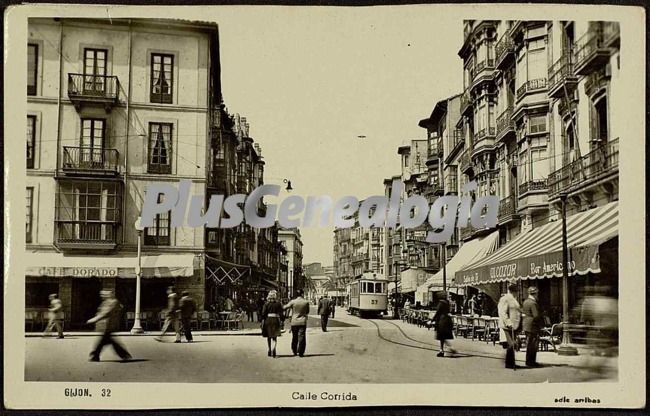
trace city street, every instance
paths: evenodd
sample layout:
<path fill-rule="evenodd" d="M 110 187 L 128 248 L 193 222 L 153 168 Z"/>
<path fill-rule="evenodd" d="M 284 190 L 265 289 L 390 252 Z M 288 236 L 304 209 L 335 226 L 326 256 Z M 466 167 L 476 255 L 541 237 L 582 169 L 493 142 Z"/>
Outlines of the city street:
<path fill-rule="evenodd" d="M 26 337 L 25 381 L 94 381 L 185 382 L 217 383 L 221 382 L 344 383 L 459 383 L 574 382 L 616 380 L 616 359 L 607 359 L 607 370 L 599 374 L 584 367 L 586 356 L 561 357 L 552 352 L 540 352 L 537 357 L 543 368 L 508 370 L 503 367 L 503 348 L 482 341 L 457 338 L 454 346 L 459 352 L 456 357 L 437 358 L 438 344 L 432 331 L 399 321 L 385 319 L 363 320 L 339 310 L 325 334 L 319 329 L 319 317 L 310 315 L 306 357 L 293 357 L 290 347 L 291 334 L 287 331 L 278 341 L 278 358 L 267 358 L 266 341 L 255 330 L 222 332 L 218 335 L 197 333 L 193 344 L 176 344 L 170 335 L 167 343 L 158 343 L 150 336 L 120 336 L 121 340 L 133 357 L 132 361 L 122 363 L 110 347 L 105 349 L 100 363 L 87 361 L 88 354 L 96 340 L 96 336 L 70 335 L 63 340 Z M 517 364 L 524 366 L 524 351 L 517 353 Z"/>

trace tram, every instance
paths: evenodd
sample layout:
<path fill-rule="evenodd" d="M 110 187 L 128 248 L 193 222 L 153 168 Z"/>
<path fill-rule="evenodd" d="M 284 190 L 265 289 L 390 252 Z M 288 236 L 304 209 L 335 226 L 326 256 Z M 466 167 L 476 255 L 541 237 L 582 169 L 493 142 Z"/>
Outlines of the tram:
<path fill-rule="evenodd" d="M 381 314 L 387 314 L 387 306 L 388 302 L 387 287 L 388 282 L 386 278 L 376 273 L 369 272 L 365 272 L 348 285 L 349 300 L 348 305 L 348 312 L 354 315 L 359 315 L 360 317 L 373 316 L 375 317 Z"/>

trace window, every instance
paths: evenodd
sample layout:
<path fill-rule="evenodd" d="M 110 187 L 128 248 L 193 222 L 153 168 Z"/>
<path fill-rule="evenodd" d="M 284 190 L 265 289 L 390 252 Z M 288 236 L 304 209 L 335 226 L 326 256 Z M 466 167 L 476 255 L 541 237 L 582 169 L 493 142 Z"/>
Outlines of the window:
<path fill-rule="evenodd" d="M 99 49 L 92 49 L 86 48 L 84 51 L 84 67 L 83 71 L 84 77 L 84 95 L 104 95 L 105 91 L 107 50 Z"/>
<path fill-rule="evenodd" d="M 32 243 L 33 216 L 33 193 L 34 187 L 27 187 L 26 190 L 26 243 Z"/>
<path fill-rule="evenodd" d="M 170 104 L 172 103 L 173 81 L 173 55 L 159 54 L 152 54 L 151 59 L 151 74 L 150 97 L 150 101 L 153 103 L 161 103 Z"/>
<path fill-rule="evenodd" d="M 35 142 L 36 120 L 36 116 L 27 115 L 27 126 L 26 143 L 26 168 L 34 168 L 34 158 Z"/>
<path fill-rule="evenodd" d="M 38 44 L 28 44 L 28 53 L 27 76 L 27 95 L 37 95 L 38 64 Z"/>
<path fill-rule="evenodd" d="M 170 220 L 171 210 L 165 213 L 157 214 L 154 220 L 153 226 L 145 228 L 144 237 L 144 245 L 170 245 Z M 164 199 L 163 195 L 159 195 L 158 202 L 162 203 Z"/>
<path fill-rule="evenodd" d="M 121 220 L 121 191 L 119 183 L 80 181 L 62 183 L 57 190 L 56 208 L 57 240 L 73 240 L 81 242 L 116 241 L 117 226 Z"/>
<path fill-rule="evenodd" d="M 529 118 L 529 133 L 533 134 L 535 133 L 539 133 L 546 132 L 546 116 L 534 116 Z"/>
<path fill-rule="evenodd" d="M 169 123 L 149 123 L 149 146 L 148 169 L 148 173 L 171 173 L 172 142 L 171 141 L 173 124 Z"/>
<path fill-rule="evenodd" d="M 80 140 L 80 163 L 82 166 L 86 166 L 90 164 L 98 164 L 101 166 L 103 163 L 103 151 L 105 135 L 105 119 L 81 119 L 82 130 Z"/>
<path fill-rule="evenodd" d="M 532 180 L 539 180 L 546 179 L 549 173 L 549 162 L 546 155 L 547 155 L 546 148 L 542 146 L 542 148 L 531 149 L 532 173 Z"/>
<path fill-rule="evenodd" d="M 544 39 L 540 39 L 529 42 L 528 49 L 528 80 L 546 78 L 548 73 L 548 67 L 546 61 L 547 56 L 546 56 Z"/>

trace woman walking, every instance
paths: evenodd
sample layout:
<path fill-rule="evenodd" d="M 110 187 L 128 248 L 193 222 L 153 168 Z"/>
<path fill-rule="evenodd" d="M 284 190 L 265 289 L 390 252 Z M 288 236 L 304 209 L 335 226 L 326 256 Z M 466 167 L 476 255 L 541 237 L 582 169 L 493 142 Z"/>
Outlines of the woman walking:
<path fill-rule="evenodd" d="M 449 340 L 453 339 L 453 323 L 449 314 L 450 312 L 450 307 L 449 303 L 446 299 L 442 299 L 439 303 L 436 313 L 434 317 L 434 322 L 436 330 L 436 337 L 440 342 L 440 351 L 437 355 L 437 357 L 444 357 L 445 344 L 447 345 L 449 350 L 453 355 L 457 352 L 451 347 Z"/>
<path fill-rule="evenodd" d="M 283 309 L 282 304 L 277 301 L 277 292 L 273 290 L 268 293 L 267 301 L 263 306 L 261 315 L 262 321 L 262 336 L 267 338 L 268 350 L 268 356 L 276 358 L 276 353 L 277 337 L 281 335 L 281 319 L 283 315 Z"/>

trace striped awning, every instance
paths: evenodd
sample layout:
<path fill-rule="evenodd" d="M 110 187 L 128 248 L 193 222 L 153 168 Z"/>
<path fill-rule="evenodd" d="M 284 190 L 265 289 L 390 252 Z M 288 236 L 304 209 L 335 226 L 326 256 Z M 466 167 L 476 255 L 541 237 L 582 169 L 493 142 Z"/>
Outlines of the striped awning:
<path fill-rule="evenodd" d="M 534 279 L 550 277 L 561 277 L 563 272 L 562 257 L 562 221 L 558 220 L 521 234 L 493 254 L 471 264 L 456 272 L 454 281 L 459 285 L 471 285 L 500 282 L 521 279 Z M 567 239 L 569 250 L 568 272 L 570 276 L 600 272 L 599 245 L 618 235 L 618 202 L 613 202 L 600 207 L 576 214 L 567 218 Z"/>

